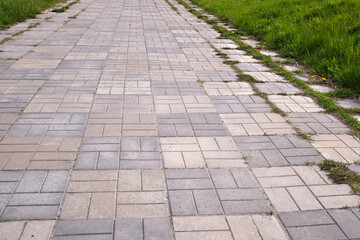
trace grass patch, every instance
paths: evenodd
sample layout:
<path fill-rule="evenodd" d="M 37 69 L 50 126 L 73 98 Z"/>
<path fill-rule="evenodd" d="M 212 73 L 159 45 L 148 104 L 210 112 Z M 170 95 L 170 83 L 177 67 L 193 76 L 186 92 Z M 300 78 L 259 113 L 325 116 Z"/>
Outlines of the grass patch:
<path fill-rule="evenodd" d="M 216 15 L 247 35 L 254 35 L 257 39 L 267 42 L 267 47 L 271 49 L 277 49 L 283 57 L 289 57 L 297 59 L 300 63 L 309 67 L 320 75 L 327 76 L 343 87 L 351 88 L 360 93 L 360 0 L 322 0 L 318 1 L 308 0 L 197 0 L 190 0 L 194 3 L 199 5 L 210 12 Z"/>
<path fill-rule="evenodd" d="M 337 90 L 326 93 L 327 96 L 337 98 L 348 98 L 356 96 L 356 95 L 352 90 L 346 89 L 337 89 Z"/>
<path fill-rule="evenodd" d="M 304 74 L 304 70 L 300 69 L 296 69 L 298 70 L 293 71 L 294 73 L 299 74 Z"/>
<path fill-rule="evenodd" d="M 324 162 L 319 164 L 321 170 L 324 170 L 328 172 L 328 176 L 332 178 L 336 183 L 341 184 L 349 184 L 354 192 L 355 194 L 360 195 L 360 176 L 356 173 L 354 171 L 350 170 L 347 164 L 339 162 L 337 162 L 329 160 L 325 160 Z"/>
<path fill-rule="evenodd" d="M 24 21 L 29 18 L 33 18 L 44 10 L 60 2 L 64 2 L 66 0 L 0 0 L 0 29 L 5 29 L 15 23 Z"/>
<path fill-rule="evenodd" d="M 80 0 L 76 0 L 76 1 L 70 3 L 60 8 L 52 10 L 52 12 L 61 13 L 66 11 L 67 10 L 73 5 L 79 2 L 80 2 Z"/>
<path fill-rule="evenodd" d="M 226 60 L 222 62 L 225 64 L 230 65 L 234 65 L 239 63 L 239 61 L 230 60 Z"/>
<path fill-rule="evenodd" d="M 168 1 L 170 0 L 165 0 L 170 6 L 172 9 L 173 10 L 179 15 L 180 15 L 179 11 L 178 10 L 173 4 Z"/>

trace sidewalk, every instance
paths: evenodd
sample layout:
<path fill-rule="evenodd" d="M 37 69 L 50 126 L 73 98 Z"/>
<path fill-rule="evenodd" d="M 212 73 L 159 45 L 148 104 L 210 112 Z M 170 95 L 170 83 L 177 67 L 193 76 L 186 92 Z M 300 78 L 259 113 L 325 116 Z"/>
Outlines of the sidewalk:
<path fill-rule="evenodd" d="M 311 98 L 299 95 L 301 91 L 242 51 L 230 40 L 218 38 L 218 33 L 174 1 L 170 1 L 180 13 L 175 12 L 165 0 L 82 0 L 63 13 L 48 13 L 51 18 L 6 42 L 0 46 L 0 239 L 67 239 L 166 240 L 313 239 L 360 239 L 360 227 L 359 196 L 352 194 L 350 186 L 334 184 L 316 164 L 326 159 L 352 163 L 360 160 L 360 143 L 343 123 L 323 111 Z M 267 93 L 271 102 L 288 114 L 285 118 L 273 112 L 271 106 L 253 91 L 249 82 L 239 82 L 235 71 L 216 53 L 215 49 L 240 62 L 237 67 L 261 82 L 255 84 L 261 91 Z M 297 135 L 294 126 L 306 134 L 313 134 L 311 142 Z"/>

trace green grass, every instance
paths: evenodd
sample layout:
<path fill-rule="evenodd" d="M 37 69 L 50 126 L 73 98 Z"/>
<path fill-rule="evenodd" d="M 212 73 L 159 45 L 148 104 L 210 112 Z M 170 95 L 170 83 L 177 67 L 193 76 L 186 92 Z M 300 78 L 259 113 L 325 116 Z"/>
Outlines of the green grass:
<path fill-rule="evenodd" d="M 343 87 L 354 89 L 356 92 L 360 92 L 360 1 L 356 0 L 242 0 L 191 0 L 192 2 L 201 6 L 221 19 L 229 22 L 245 35 L 253 35 L 258 39 L 266 41 L 269 48 L 276 49 L 285 57 L 292 57 L 321 75 L 331 79 Z"/>
<path fill-rule="evenodd" d="M 24 21 L 29 18 L 33 18 L 44 10 L 50 7 L 59 2 L 64 2 L 64 0 L 0 0 L 0 29 L 6 29 L 11 25 L 15 23 Z"/>
<path fill-rule="evenodd" d="M 356 194 L 360 195 L 360 176 L 356 173 L 348 168 L 348 165 L 344 163 L 332 161 L 330 160 L 325 160 L 323 163 L 319 164 L 321 170 L 324 170 L 328 172 L 329 177 L 331 177 L 335 182 L 336 183 L 341 184 L 345 183 L 350 185 L 352 189 Z"/>
<path fill-rule="evenodd" d="M 325 94 L 328 96 L 338 98 L 348 98 L 356 96 L 356 95 L 352 90 L 348 89 L 338 89 L 333 91 L 332 91 L 328 93 Z"/>

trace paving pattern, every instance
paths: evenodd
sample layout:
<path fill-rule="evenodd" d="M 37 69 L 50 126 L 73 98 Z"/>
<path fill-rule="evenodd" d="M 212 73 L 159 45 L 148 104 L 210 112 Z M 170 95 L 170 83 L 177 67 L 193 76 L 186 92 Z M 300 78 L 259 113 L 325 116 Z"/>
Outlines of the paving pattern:
<path fill-rule="evenodd" d="M 32 21 L 38 21 L 39 25 L 0 45 L 0 239 L 55 239 L 177 240 L 308 239 L 360 239 L 360 226 L 359 197 L 353 194 L 349 185 L 333 183 L 315 164 L 327 159 L 349 163 L 360 161 L 360 141 L 351 135 L 346 125 L 327 113 L 310 98 L 302 95 L 301 91 L 241 50 L 230 39 L 224 39 L 209 25 L 198 19 L 175 1 L 169 0 L 178 10 L 178 14 L 164 0 L 82 0 L 62 13 L 45 12 Z M 230 60 L 240 62 L 235 66 L 256 80 L 255 87 L 269 96 L 269 100 L 287 114 L 281 115 L 272 111 L 272 104 L 256 94 L 250 83 L 238 81 L 237 73 L 216 53 L 215 49 L 227 55 Z M 0 37 L 26 29 L 26 24 L 19 24 L 1 33 Z M 312 140 L 304 139 L 297 132 L 311 135 Z"/>

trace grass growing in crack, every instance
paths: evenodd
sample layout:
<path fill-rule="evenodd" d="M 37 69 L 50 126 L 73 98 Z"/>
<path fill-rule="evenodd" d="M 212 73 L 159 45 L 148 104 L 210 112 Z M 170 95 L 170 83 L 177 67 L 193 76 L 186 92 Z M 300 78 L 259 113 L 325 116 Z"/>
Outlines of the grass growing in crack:
<path fill-rule="evenodd" d="M 29 25 L 26 30 L 23 30 L 18 32 L 11 35 L 12 37 L 10 37 L 4 38 L 1 42 L 0 40 L 0 45 L 8 41 L 13 39 L 13 37 L 17 36 L 18 36 L 24 33 L 25 32 L 30 30 L 30 29 L 35 27 L 39 25 L 41 23 L 36 23 Z"/>
<path fill-rule="evenodd" d="M 33 18 L 44 10 L 60 2 L 64 2 L 64 0 L 0 0 L 0 29 L 6 29 L 11 25 L 15 23 L 24 21 L 29 18 Z"/>
<path fill-rule="evenodd" d="M 348 164 L 333 161 L 329 160 L 325 160 L 324 162 L 319 164 L 321 170 L 323 170 L 327 171 L 329 176 L 336 182 L 334 183 L 343 184 L 349 184 L 351 187 L 355 194 L 360 195 L 360 176 L 356 173 L 353 171 L 349 169 Z"/>
<path fill-rule="evenodd" d="M 172 9 L 173 10 L 179 15 L 180 15 L 179 11 L 178 10 L 173 4 L 168 1 L 170 0 L 165 0 Z"/>
<path fill-rule="evenodd" d="M 298 70 L 293 71 L 294 73 L 299 74 L 304 74 L 304 70 L 300 69 L 296 69 Z"/>
<path fill-rule="evenodd" d="M 347 98 L 356 96 L 356 95 L 352 90 L 346 89 L 337 89 L 337 90 L 326 93 L 325 94 L 330 97 L 341 98 Z"/>
<path fill-rule="evenodd" d="M 224 63 L 230 65 L 235 72 L 236 72 L 238 77 L 238 81 L 248 82 L 251 86 L 255 94 L 263 98 L 264 98 L 268 105 L 272 108 L 272 112 L 279 114 L 282 116 L 286 116 L 286 113 L 284 112 L 268 99 L 268 95 L 267 94 L 262 92 L 256 87 L 254 83 L 257 82 L 252 76 L 244 74 L 236 65 L 239 62 L 237 61 L 228 60 L 229 57 L 225 54 L 223 53 L 222 57 L 225 59 Z M 210 45 L 214 50 L 217 54 L 220 54 L 221 52 L 211 44 L 209 43 Z"/>
<path fill-rule="evenodd" d="M 230 65 L 238 64 L 240 62 L 238 61 L 230 60 L 226 60 L 222 62 L 225 64 Z"/>
<path fill-rule="evenodd" d="M 75 0 L 77 1 L 74 1 L 60 8 L 59 8 L 52 10 L 52 12 L 59 13 L 65 12 L 67 10 L 73 5 L 81 1 L 79 0 Z"/>
<path fill-rule="evenodd" d="M 288 115 L 287 114 L 279 108 L 272 102 L 269 99 L 267 94 L 263 92 L 262 92 L 257 88 L 253 82 L 249 82 L 249 83 L 252 87 L 256 95 L 258 95 L 263 98 L 264 98 L 267 104 L 272 108 L 272 112 L 275 113 L 276 113 L 284 117 Z"/>
<path fill-rule="evenodd" d="M 310 67 L 321 75 L 328 76 L 343 87 L 351 87 L 360 93 L 360 24 L 359 20 L 360 16 L 360 2 L 357 0 L 323 0 L 319 1 L 307 0 L 213 0 L 191 0 L 192 2 L 201 6 L 206 10 L 216 15 L 221 19 L 231 24 L 240 31 L 244 31 L 246 35 L 253 35 L 262 40 L 267 42 L 267 47 L 279 50 L 282 56 L 295 58 L 301 63 Z"/>

